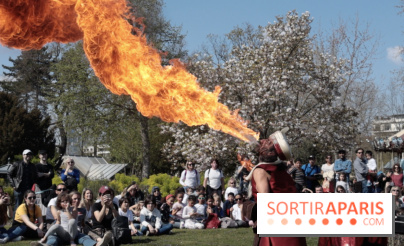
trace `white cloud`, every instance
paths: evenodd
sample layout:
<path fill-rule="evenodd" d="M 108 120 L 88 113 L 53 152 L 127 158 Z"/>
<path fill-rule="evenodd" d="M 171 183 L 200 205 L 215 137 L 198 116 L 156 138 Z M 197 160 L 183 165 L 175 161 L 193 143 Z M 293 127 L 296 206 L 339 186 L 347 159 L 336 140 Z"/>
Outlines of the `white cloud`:
<path fill-rule="evenodd" d="M 388 47 L 387 50 L 387 58 L 391 61 L 398 65 L 400 65 L 404 63 L 403 56 L 403 51 L 404 51 L 403 47 L 397 46 L 393 47 Z"/>

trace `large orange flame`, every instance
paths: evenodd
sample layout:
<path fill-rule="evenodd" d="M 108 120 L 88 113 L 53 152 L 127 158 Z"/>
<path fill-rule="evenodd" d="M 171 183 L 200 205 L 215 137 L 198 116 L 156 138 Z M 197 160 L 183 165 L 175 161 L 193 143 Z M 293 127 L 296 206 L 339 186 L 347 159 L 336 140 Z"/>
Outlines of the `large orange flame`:
<path fill-rule="evenodd" d="M 258 134 L 246 127 L 246 123 L 238 116 L 237 111 L 233 113 L 224 105 L 217 101 L 220 90 L 218 86 L 213 93 L 206 91 L 200 87 L 195 76 L 187 72 L 182 63 L 177 60 L 172 60 L 172 66 L 161 67 L 161 57 L 155 49 L 148 45 L 144 35 L 133 35 L 132 28 L 127 19 L 132 17 L 127 15 L 128 11 L 125 0 L 0 0 L 0 43 L 9 46 L 20 49 L 38 49 L 50 41 L 69 42 L 76 41 L 82 38 L 85 52 L 96 74 L 104 85 L 112 92 L 116 94 L 128 94 L 135 101 L 138 109 L 142 114 L 148 117 L 156 116 L 167 122 L 183 122 L 190 126 L 206 124 L 213 129 L 225 132 L 245 141 L 253 141 L 258 139 Z"/>

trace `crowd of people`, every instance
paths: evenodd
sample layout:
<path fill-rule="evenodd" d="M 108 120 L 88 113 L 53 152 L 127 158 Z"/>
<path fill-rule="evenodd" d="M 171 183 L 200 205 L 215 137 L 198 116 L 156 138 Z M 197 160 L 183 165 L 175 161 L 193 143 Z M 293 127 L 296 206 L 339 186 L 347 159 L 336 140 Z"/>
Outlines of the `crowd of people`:
<path fill-rule="evenodd" d="M 125 217 L 130 236 L 148 236 L 166 234 L 170 234 L 173 228 L 197 229 L 226 227 L 231 228 L 249 226 L 243 215 L 243 206 L 247 199 L 247 184 L 245 179 L 248 174 L 247 169 L 241 166 L 237 176 L 229 179 L 227 188 L 225 188 L 224 176 L 217 159 L 211 160 L 211 167 L 205 173 L 205 177 L 202 181 L 199 173 L 195 168 L 195 163 L 188 161 L 180 179 L 181 187 L 177 189 L 175 193 L 162 197 L 159 186 L 153 187 L 150 195 L 146 195 L 135 181 L 122 191 L 114 191 L 111 187 L 104 185 L 98 189 L 98 194 L 85 187 L 80 194 L 77 189 L 80 181 L 80 172 L 75 167 L 74 159 L 68 158 L 64 159 L 58 172 L 47 161 L 47 153 L 43 150 L 39 151 L 39 163 L 35 165 L 31 162 L 34 155 L 30 150 L 24 150 L 22 161 L 14 163 L 9 170 L 8 176 L 10 184 L 14 191 L 14 206 L 12 206 L 11 197 L 0 186 L 0 222 L 1 226 L 0 245 L 12 241 L 19 241 L 25 238 L 33 240 L 30 245 L 72 245 L 81 244 L 90 246 L 111 245 L 114 239 L 113 226 L 113 219 Z M 58 174 L 63 182 L 52 186 L 52 178 Z M 244 189 L 238 188 L 236 178 L 243 180 Z M 4 227 L 11 218 L 12 224 L 8 230 Z"/>
<path fill-rule="evenodd" d="M 301 158 L 294 161 L 288 161 L 288 172 L 292 177 L 295 182 L 297 192 L 311 192 L 320 193 L 324 192 L 339 193 L 389 193 L 392 187 L 397 186 L 403 188 L 403 171 L 399 162 L 395 163 L 390 171 L 377 170 L 377 165 L 371 150 L 365 152 L 362 148 L 358 148 L 355 152 L 356 157 L 354 162 L 346 158 L 346 150 L 338 150 L 339 158 L 333 162 L 333 155 L 327 155 L 325 159 L 325 163 L 320 166 L 316 164 L 316 160 L 314 156 L 308 156 L 309 163 L 302 165 Z"/>
<path fill-rule="evenodd" d="M 255 167 L 246 156 L 239 156 L 241 165 L 236 171 L 235 175 L 229 178 L 226 187 L 224 175 L 217 159 L 212 159 L 202 181 L 193 161 L 187 162 L 179 180 L 181 187 L 172 194 L 162 197 L 159 186 L 153 187 L 150 195 L 145 195 L 136 182 L 132 183 L 122 191 L 115 191 L 109 186 L 101 186 L 96 195 L 92 190 L 85 188 L 80 194 L 77 190 L 77 186 L 80 181 L 80 173 L 74 166 L 74 160 L 70 158 L 63 160 L 60 176 L 63 182 L 52 189 L 52 179 L 55 174 L 53 166 L 47 163 L 46 151 L 39 151 L 40 163 L 34 165 L 30 162 L 34 154 L 26 149 L 23 153 L 23 160 L 14 164 L 9 171 L 9 179 L 14 191 L 14 210 L 11 204 L 10 196 L 0 186 L 0 243 L 4 244 L 10 241 L 18 241 L 24 238 L 36 239 L 30 245 L 72 245 L 81 244 L 90 246 L 110 245 L 114 239 L 113 227 L 114 219 L 124 217 L 130 236 L 146 236 L 170 234 L 173 228 L 188 229 L 254 227 L 256 220 L 252 211 L 256 200 L 256 194 L 266 187 L 254 180 L 261 180 L 260 175 L 267 175 L 268 171 L 263 168 L 281 168 L 279 164 L 262 166 L 262 159 Z M 272 192 L 339 192 L 391 192 L 396 198 L 396 212 L 404 212 L 402 197 L 403 173 L 399 163 L 394 164 L 392 171 L 383 172 L 378 169 L 371 152 L 360 148 L 355 151 L 356 157 L 353 163 L 346 158 L 346 151 L 342 150 L 338 151 L 339 158 L 333 162 L 332 155 L 327 155 L 324 164 L 319 167 L 314 156 L 309 156 L 307 164 L 302 165 L 302 159 L 287 162 L 285 175 L 289 178 L 278 175 L 279 184 L 286 182 L 279 191 L 275 188 Z M 12 225 L 8 230 L 4 227 L 11 218 Z M 253 193 L 248 194 L 249 185 Z M 353 169 L 355 176 L 350 176 Z"/>

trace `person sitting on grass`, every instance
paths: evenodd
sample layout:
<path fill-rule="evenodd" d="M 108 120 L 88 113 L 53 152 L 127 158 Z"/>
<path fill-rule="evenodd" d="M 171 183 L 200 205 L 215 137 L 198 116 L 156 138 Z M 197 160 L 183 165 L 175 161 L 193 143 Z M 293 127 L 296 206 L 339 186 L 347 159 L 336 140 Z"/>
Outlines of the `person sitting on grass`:
<path fill-rule="evenodd" d="M 220 198 L 215 200 L 214 198 L 213 205 L 216 207 L 218 216 L 219 218 L 223 218 L 224 216 L 224 211 L 222 207 L 221 206 L 221 202 Z"/>
<path fill-rule="evenodd" d="M 174 227 L 175 222 L 172 216 L 172 209 L 174 202 L 174 197 L 171 193 L 164 198 L 165 202 L 161 205 L 160 210 L 162 217 L 161 216 L 162 222 L 162 223 L 166 224 L 170 223 L 173 224 Z M 180 225 L 179 223 L 181 222 L 177 222 L 178 224 L 178 229 Z"/>
<path fill-rule="evenodd" d="M 15 235 L 18 236 L 22 235 L 27 238 L 36 238 L 40 239 L 44 236 L 43 227 L 43 223 L 42 214 L 41 210 L 39 206 L 35 204 L 36 198 L 35 193 L 31 190 L 27 190 L 24 194 L 24 202 L 18 207 L 16 211 L 12 226 L 14 228 L 14 232 L 19 232 Z"/>
<path fill-rule="evenodd" d="M 22 240 L 21 231 L 14 227 L 9 228 L 8 230 L 3 227 L 7 225 L 8 219 L 11 219 L 13 214 L 13 209 L 11 204 L 10 203 L 10 196 L 6 193 L 3 190 L 2 186 L 0 186 L 1 191 L 0 196 L 0 244 L 5 244 L 6 242 L 13 241 L 20 241 Z"/>
<path fill-rule="evenodd" d="M 228 199 L 224 202 L 223 208 L 224 212 L 224 217 L 230 217 L 231 213 L 230 209 L 232 208 L 235 203 L 234 201 L 234 197 L 235 197 L 233 193 L 231 191 L 228 195 Z"/>
<path fill-rule="evenodd" d="M 66 241 L 70 242 L 70 245 L 76 245 L 74 241 L 78 232 L 77 227 L 76 219 L 77 215 L 77 209 L 75 212 L 70 206 L 72 201 L 70 196 L 65 192 L 63 192 L 58 195 L 56 202 L 56 206 L 55 207 L 57 211 L 56 223 L 51 226 L 48 230 L 44 237 L 39 241 L 39 245 L 45 245 L 46 242 L 49 235 L 55 235 L 60 238 L 67 239 Z"/>
<path fill-rule="evenodd" d="M 207 204 L 205 212 L 206 215 L 208 215 L 212 213 L 218 214 L 216 215 L 220 218 L 221 217 L 219 212 L 217 206 L 214 205 L 214 200 L 213 196 L 209 196 L 207 199 Z"/>
<path fill-rule="evenodd" d="M 182 216 L 183 214 L 183 208 L 185 207 L 183 203 L 182 203 L 184 195 L 184 193 L 183 192 L 179 192 L 176 194 L 176 198 L 177 202 L 175 203 L 174 204 L 172 209 L 172 213 L 171 213 L 173 217 L 175 222 L 179 222 L 178 223 L 174 223 L 174 227 L 176 228 L 180 228 L 180 229 L 184 228 L 184 221 Z M 178 226 L 180 227 L 177 227 Z"/>
<path fill-rule="evenodd" d="M 236 205 L 235 203 L 231 209 L 230 208 L 231 213 L 231 217 L 236 223 L 238 227 L 248 227 L 248 224 L 243 220 L 242 216 L 242 212 L 244 199 L 242 195 L 241 194 L 237 194 L 235 197 Z"/>
<path fill-rule="evenodd" d="M 124 196 L 125 197 L 120 198 L 119 203 L 120 208 L 119 206 L 118 212 L 120 216 L 123 216 L 128 218 L 129 229 L 131 229 L 131 235 L 142 236 L 143 234 L 135 228 L 134 223 L 133 225 L 134 217 L 132 212 L 129 208 L 129 200 L 128 198 Z"/>
<path fill-rule="evenodd" d="M 206 215 L 206 209 L 207 205 L 205 203 L 205 196 L 203 194 L 199 194 L 198 199 L 198 203 L 194 205 L 197 211 L 198 216 L 195 219 L 203 223 L 207 216 Z"/>
<path fill-rule="evenodd" d="M 141 228 L 141 232 L 147 236 L 152 235 L 169 234 L 173 227 L 173 225 L 169 223 L 170 224 L 162 224 L 161 219 L 161 215 L 160 211 L 156 208 L 156 201 L 154 200 L 152 195 L 145 200 L 145 206 L 142 210 L 140 214 Z"/>
<path fill-rule="evenodd" d="M 197 211 L 194 205 L 195 205 L 196 201 L 196 197 L 193 195 L 191 195 L 188 199 L 188 205 L 184 208 L 182 217 L 185 219 L 185 228 L 190 229 L 203 229 L 205 225 L 196 220 L 196 218 L 198 215 Z"/>

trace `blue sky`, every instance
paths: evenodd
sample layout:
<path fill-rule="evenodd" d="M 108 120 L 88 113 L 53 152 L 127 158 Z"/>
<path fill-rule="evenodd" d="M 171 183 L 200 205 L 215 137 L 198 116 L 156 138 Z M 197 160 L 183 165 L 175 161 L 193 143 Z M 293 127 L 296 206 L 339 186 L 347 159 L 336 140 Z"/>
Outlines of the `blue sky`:
<path fill-rule="evenodd" d="M 183 31 L 186 35 L 186 48 L 191 52 L 196 50 L 206 43 L 207 34 L 215 34 L 221 36 L 231 31 L 234 27 L 249 23 L 255 26 L 264 26 L 274 21 L 276 16 L 284 16 L 287 12 L 295 9 L 299 14 L 308 11 L 314 19 L 312 31 L 316 31 L 320 26 L 325 29 L 331 28 L 333 23 L 336 24 L 340 18 L 347 20 L 349 18 L 353 19 L 357 14 L 361 22 L 370 24 L 372 32 L 376 35 L 380 35 L 380 45 L 377 55 L 377 59 L 374 63 L 374 77 L 380 86 L 389 81 L 391 70 L 401 67 L 403 63 L 397 53 L 397 47 L 404 45 L 403 26 L 404 15 L 398 15 L 398 10 L 395 6 L 400 5 L 400 0 L 383 1 L 369 0 L 333 0 L 253 0 L 249 1 L 243 0 L 206 0 L 202 1 L 180 0 L 165 0 L 164 16 L 174 25 L 181 25 Z M 20 52 L 17 50 L 0 47 L 0 64 L 9 65 L 8 59 L 11 55 L 14 59 Z M 2 75 L 2 70 L 0 66 L 0 78 Z"/>

